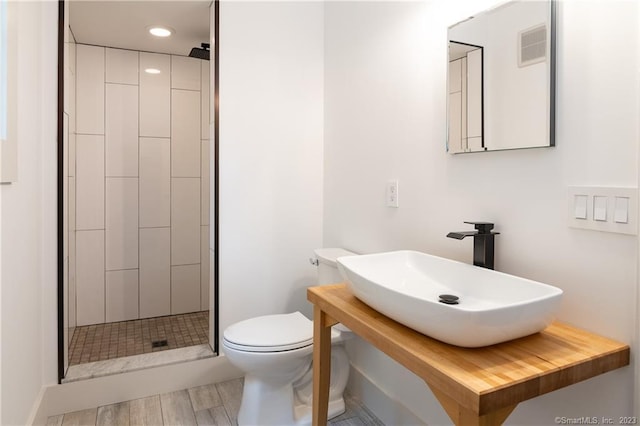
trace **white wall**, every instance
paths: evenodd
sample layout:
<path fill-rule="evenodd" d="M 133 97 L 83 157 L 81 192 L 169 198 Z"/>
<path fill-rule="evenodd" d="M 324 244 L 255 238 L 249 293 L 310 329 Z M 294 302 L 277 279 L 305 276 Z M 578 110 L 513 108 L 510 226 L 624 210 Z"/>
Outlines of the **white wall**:
<path fill-rule="evenodd" d="M 316 271 L 308 262 L 313 249 L 321 246 L 322 203 L 323 83 L 323 7 L 322 3 L 270 2 L 221 2 L 220 9 L 220 220 L 219 250 L 220 332 L 233 322 L 258 315 L 281 313 L 299 310 L 310 315 L 310 307 L 306 300 L 306 287 L 314 283 Z"/>
<path fill-rule="evenodd" d="M 17 6 L 18 66 L 17 95 L 18 163 L 18 180 L 13 184 L 0 186 L 2 205 L 1 225 L 2 303 L 0 323 L 2 328 L 2 348 L 0 368 L 2 376 L 1 388 L 2 424 L 11 425 L 25 424 L 43 384 L 53 383 L 56 379 L 57 343 L 56 291 L 57 287 L 56 230 L 56 172 L 57 28 L 57 2 L 18 2 Z"/>
<path fill-rule="evenodd" d="M 571 184 L 627 186 L 638 185 L 638 5 L 633 2 L 564 2 L 560 5 L 558 47 L 557 148 L 453 156 L 445 153 L 446 119 L 446 27 L 483 8 L 478 2 L 435 2 L 431 3 L 403 2 L 328 2 L 325 11 L 325 101 L 324 246 L 340 246 L 363 253 L 399 249 L 415 249 L 467 262 L 471 262 L 472 242 L 446 239 L 447 232 L 466 229 L 463 220 L 488 220 L 497 223 L 496 269 L 556 285 L 565 291 L 560 319 L 635 346 L 638 237 L 568 229 L 566 217 L 566 187 Z M 634 396 L 633 365 L 520 405 L 508 420 L 516 424 L 552 424 L 555 416 L 631 415 Z M 349 347 L 352 363 L 391 396 L 407 406 L 427 423 L 441 424 L 449 421 L 424 384 L 360 340 Z M 400 209 L 385 208 L 385 181 L 399 179 Z M 382 420 L 394 424 L 388 413 L 378 413 Z M 625 295 L 614 301 L 606 297 L 611 294 Z"/>

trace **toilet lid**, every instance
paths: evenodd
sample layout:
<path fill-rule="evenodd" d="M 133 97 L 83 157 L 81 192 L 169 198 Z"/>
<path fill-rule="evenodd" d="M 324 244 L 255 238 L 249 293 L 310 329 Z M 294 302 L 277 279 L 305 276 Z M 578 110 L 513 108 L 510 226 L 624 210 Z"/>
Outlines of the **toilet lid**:
<path fill-rule="evenodd" d="M 313 323 L 299 312 L 295 313 L 263 316 L 253 318 L 236 323 L 228 327 L 223 334 L 225 344 L 234 349 L 256 352 L 273 352 L 297 349 L 313 344 Z"/>

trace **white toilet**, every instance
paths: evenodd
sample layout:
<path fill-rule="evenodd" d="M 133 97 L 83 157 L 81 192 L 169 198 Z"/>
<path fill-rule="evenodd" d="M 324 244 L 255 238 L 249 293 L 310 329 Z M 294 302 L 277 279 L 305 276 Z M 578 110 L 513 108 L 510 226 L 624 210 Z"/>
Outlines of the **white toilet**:
<path fill-rule="evenodd" d="M 313 323 L 298 311 L 288 314 L 260 316 L 236 323 L 224 329 L 222 345 L 224 352 L 230 361 L 245 372 L 243 396 L 238 416 L 238 425 L 302 425 L 311 424 L 312 402 L 312 359 Z M 343 394 L 349 376 L 349 363 L 345 350 L 340 343 L 351 336 L 351 331 L 339 324 L 332 328 L 332 340 L 331 377 L 328 419 L 342 414 L 345 410 Z M 337 269 L 335 258 L 355 254 L 342 249 L 317 249 L 315 253 L 318 261 L 318 285 L 330 284 L 344 281 Z"/>

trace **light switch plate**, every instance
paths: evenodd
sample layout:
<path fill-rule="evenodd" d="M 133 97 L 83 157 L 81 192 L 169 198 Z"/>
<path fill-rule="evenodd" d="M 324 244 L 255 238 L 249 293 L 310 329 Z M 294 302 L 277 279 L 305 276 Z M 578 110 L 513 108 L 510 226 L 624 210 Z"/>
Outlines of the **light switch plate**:
<path fill-rule="evenodd" d="M 568 226 L 574 228 L 632 235 L 638 235 L 638 188 L 627 187 L 568 186 Z M 585 199 L 579 196 L 586 196 L 587 204 L 586 209 L 588 218 L 584 219 L 578 217 L 581 212 L 580 203 Z M 625 210 L 626 206 L 626 223 L 625 220 Z"/>
<path fill-rule="evenodd" d="M 391 207 L 398 208 L 399 206 L 399 185 L 398 180 L 391 180 L 387 182 L 386 193 L 386 203 L 387 207 Z"/>

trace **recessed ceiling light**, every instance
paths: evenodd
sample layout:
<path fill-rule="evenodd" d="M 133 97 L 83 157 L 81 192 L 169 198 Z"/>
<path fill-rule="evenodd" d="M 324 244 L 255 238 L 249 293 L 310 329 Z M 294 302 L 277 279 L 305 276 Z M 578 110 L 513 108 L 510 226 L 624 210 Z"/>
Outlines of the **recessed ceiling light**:
<path fill-rule="evenodd" d="M 157 69 L 153 68 L 148 68 L 144 70 L 146 71 L 144 72 L 151 74 L 157 74 L 161 73 L 161 71 Z"/>
<path fill-rule="evenodd" d="M 160 37 L 168 37 L 172 35 L 173 34 L 173 30 L 167 27 L 157 26 L 153 26 L 148 29 L 149 33 L 150 33 L 155 36 Z"/>

